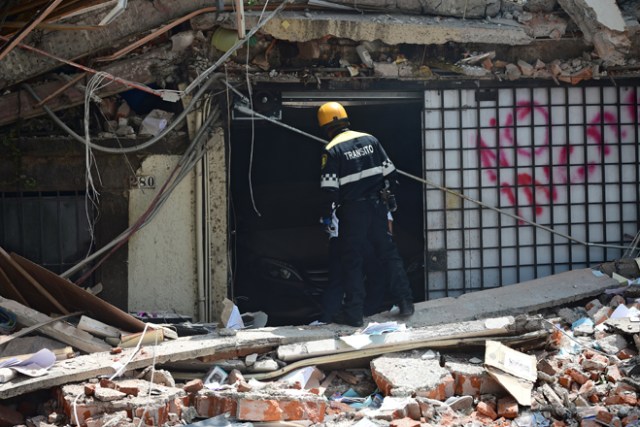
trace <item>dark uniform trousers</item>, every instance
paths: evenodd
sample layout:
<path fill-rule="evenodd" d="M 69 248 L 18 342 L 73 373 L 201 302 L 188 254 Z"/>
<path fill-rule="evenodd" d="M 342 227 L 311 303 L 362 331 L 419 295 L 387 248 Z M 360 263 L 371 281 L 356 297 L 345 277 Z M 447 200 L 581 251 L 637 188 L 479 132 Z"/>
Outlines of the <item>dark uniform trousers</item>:
<path fill-rule="evenodd" d="M 412 294 L 408 278 L 401 258 L 395 244 L 388 234 L 387 208 L 376 196 L 371 198 L 357 201 L 347 201 L 339 207 L 338 214 L 340 221 L 340 240 L 343 268 L 343 285 L 345 289 L 345 308 L 349 311 L 344 314 L 352 319 L 362 319 L 364 310 L 364 303 L 366 292 L 363 279 L 363 263 L 367 245 L 372 245 L 376 257 L 389 271 L 390 291 L 396 302 L 403 301 L 412 301 Z"/>

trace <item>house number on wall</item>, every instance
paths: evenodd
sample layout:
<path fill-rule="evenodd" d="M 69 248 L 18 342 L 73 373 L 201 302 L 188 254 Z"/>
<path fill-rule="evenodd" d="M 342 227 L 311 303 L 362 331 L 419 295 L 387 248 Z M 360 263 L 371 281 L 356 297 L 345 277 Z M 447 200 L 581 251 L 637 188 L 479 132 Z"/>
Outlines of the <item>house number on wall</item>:
<path fill-rule="evenodd" d="M 130 178 L 130 182 L 131 188 L 150 189 L 154 189 L 156 180 L 154 176 L 148 175 L 138 175 Z"/>

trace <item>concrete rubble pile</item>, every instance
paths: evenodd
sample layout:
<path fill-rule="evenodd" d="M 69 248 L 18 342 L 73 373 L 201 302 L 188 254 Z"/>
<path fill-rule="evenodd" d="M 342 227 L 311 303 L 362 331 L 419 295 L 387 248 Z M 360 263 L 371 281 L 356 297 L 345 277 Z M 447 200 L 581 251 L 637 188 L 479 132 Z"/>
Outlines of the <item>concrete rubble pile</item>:
<path fill-rule="evenodd" d="M 180 359 L 177 351 L 162 358 L 162 345 L 145 344 L 139 351 L 154 363 L 143 363 L 116 379 L 101 374 L 78 382 L 69 380 L 47 390 L 48 397 L 34 409 L 28 393 L 0 404 L 0 425 L 79 425 L 86 426 L 181 425 L 208 421 L 212 425 L 250 425 L 273 421 L 282 425 L 372 426 L 377 425 L 406 426 L 450 425 L 471 426 L 631 426 L 640 423 L 637 399 L 640 383 L 638 347 L 640 343 L 639 303 L 640 285 L 622 279 L 620 287 L 611 287 L 611 278 L 606 291 L 575 304 L 549 307 L 535 314 L 494 318 L 415 328 L 393 322 L 372 322 L 365 331 L 337 330 L 333 338 L 297 340 L 275 346 L 254 343 L 241 350 L 242 332 L 220 329 L 217 333 L 200 338 L 201 343 L 221 337 L 235 343 L 236 352 L 214 351 L 196 360 L 198 372 L 185 372 L 169 362 Z M 104 355 L 113 366 L 127 364 L 125 354 L 117 348 Z M 317 331 L 328 326 L 304 328 Z"/>

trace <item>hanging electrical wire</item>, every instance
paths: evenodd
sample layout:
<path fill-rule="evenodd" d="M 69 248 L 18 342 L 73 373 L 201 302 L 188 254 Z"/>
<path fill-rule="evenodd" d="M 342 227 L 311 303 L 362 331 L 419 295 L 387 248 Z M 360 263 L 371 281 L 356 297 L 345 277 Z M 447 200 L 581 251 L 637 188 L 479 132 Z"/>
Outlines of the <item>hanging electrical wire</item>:
<path fill-rule="evenodd" d="M 617 245 L 589 242 L 584 241 L 567 234 L 559 232 L 549 227 L 530 220 L 518 215 L 490 205 L 425 179 L 397 169 L 399 174 L 424 184 L 456 196 L 487 209 L 493 210 L 499 214 L 507 216 L 564 238 L 584 246 L 617 249 L 628 249 L 628 246 Z M 254 115 L 282 127 L 327 145 L 328 141 L 305 132 L 259 113 L 242 104 L 236 104 L 235 108 L 244 114 Z M 234 90 L 227 81 L 223 81 L 227 86 Z"/>
<path fill-rule="evenodd" d="M 93 210 L 98 211 L 99 193 L 95 187 L 92 170 L 95 165 L 98 181 L 102 184 L 99 171 L 95 162 L 95 158 L 89 144 L 85 144 L 85 213 L 88 225 L 90 237 L 90 242 L 87 255 L 89 254 L 94 245 L 95 239 L 95 228 L 96 216 L 92 214 Z M 91 100 L 96 96 L 95 93 L 107 86 L 110 83 L 102 84 L 107 77 L 105 73 L 99 73 L 92 76 L 86 87 L 84 97 L 84 137 L 87 142 L 90 142 L 90 112 Z"/>
<path fill-rule="evenodd" d="M 80 262 L 60 275 L 67 278 L 79 271 L 90 262 L 101 257 L 94 265 L 77 280 L 76 284 L 83 284 L 97 268 L 111 255 L 123 245 L 138 231 L 152 220 L 173 191 L 195 166 L 202 157 L 206 151 L 206 143 L 210 128 L 219 117 L 219 110 L 217 106 L 206 119 L 191 143 L 166 180 L 148 207 L 135 223 L 108 244 Z"/>

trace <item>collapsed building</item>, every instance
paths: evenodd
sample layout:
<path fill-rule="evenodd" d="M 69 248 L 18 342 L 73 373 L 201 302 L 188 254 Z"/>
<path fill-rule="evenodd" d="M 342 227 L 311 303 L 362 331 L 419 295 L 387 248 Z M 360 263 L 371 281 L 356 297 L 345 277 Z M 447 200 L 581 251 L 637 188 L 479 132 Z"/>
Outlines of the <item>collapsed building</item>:
<path fill-rule="evenodd" d="M 60 0 L 49 2 L 7 2 L 2 8 L 0 61 L 1 207 L 0 245 L 21 268 L 29 261 L 97 295 L 110 306 L 92 305 L 91 315 L 110 325 L 112 308 L 146 321 L 156 316 L 171 321 L 218 322 L 228 298 L 244 312 L 266 312 L 269 326 L 305 324 L 317 318 L 319 296 L 326 279 L 326 236 L 318 226 L 319 162 L 323 141 L 314 116 L 318 106 L 330 99 L 346 105 L 353 127 L 377 135 L 402 174 L 394 230 L 417 301 L 433 302 L 587 268 L 612 260 L 634 259 L 638 218 L 638 5 L 632 1 L 358 1 L 212 2 L 198 1 L 95 1 L 85 4 Z M 26 278 L 5 264 L 0 295 L 48 315 L 89 310 L 61 302 L 68 294 L 50 291 L 49 305 L 36 303 L 23 291 L 45 281 L 29 267 Z M 112 325 L 139 334 L 142 324 Z M 90 346 L 81 351 L 89 353 L 106 348 Z"/>

